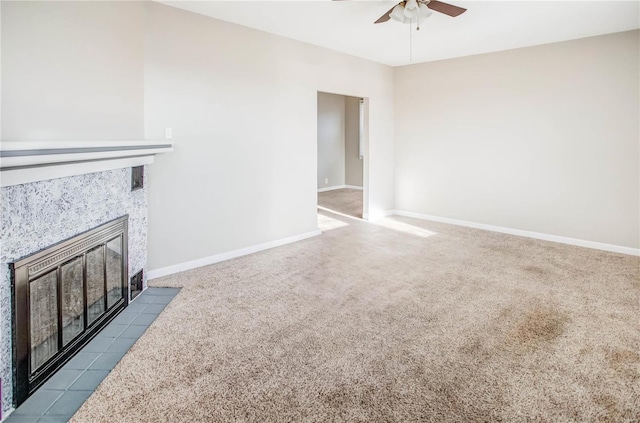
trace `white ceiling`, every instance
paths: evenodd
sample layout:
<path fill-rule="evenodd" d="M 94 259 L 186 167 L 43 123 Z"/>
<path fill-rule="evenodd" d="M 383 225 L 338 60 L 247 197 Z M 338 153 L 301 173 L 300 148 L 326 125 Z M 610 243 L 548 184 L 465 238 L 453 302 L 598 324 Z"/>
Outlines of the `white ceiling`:
<path fill-rule="evenodd" d="M 371 1 L 364 0 L 341 1 L 162 1 L 162 3 L 212 17 L 309 43 L 392 66 L 397 66 L 555 42 L 640 28 L 640 1 L 453 1 L 446 1 L 469 10 L 455 19 L 435 12 L 420 28 L 412 33 L 412 59 L 410 59 L 410 39 L 409 26 L 392 21 L 374 25 L 374 21 L 397 3 L 395 0 Z"/>

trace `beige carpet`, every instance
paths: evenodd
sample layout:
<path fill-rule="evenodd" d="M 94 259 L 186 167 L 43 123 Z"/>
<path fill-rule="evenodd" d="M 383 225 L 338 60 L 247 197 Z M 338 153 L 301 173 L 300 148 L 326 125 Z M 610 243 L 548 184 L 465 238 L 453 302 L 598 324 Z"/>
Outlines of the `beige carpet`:
<path fill-rule="evenodd" d="M 363 210 L 363 191 L 354 189 L 339 189 L 318 193 L 318 205 L 323 208 L 329 209 L 350 216 L 362 218 Z"/>
<path fill-rule="evenodd" d="M 179 286 L 183 289 L 77 413 L 73 422 L 201 422 L 205 421 L 284 422 L 352 421 L 357 422 L 484 422 L 639 422 L 640 418 L 640 258 L 405 218 L 388 218 L 375 225 L 322 212 L 323 236 L 154 281 L 153 286 Z"/>

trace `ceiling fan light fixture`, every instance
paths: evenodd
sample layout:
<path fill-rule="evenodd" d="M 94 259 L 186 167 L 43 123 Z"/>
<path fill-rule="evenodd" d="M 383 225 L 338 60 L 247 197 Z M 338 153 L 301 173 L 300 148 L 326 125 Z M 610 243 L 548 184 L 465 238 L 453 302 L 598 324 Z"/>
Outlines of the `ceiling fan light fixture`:
<path fill-rule="evenodd" d="M 417 9 L 411 10 L 409 10 L 405 8 L 404 12 L 404 16 L 411 20 L 411 19 L 417 18 L 419 13 Z"/>
<path fill-rule="evenodd" d="M 433 0 L 404 0 L 394 6 L 374 22 L 376 24 L 387 22 L 393 17 L 393 20 L 403 23 L 407 23 L 401 15 L 409 18 L 409 22 L 413 22 L 414 17 L 418 20 L 427 18 L 433 13 L 429 9 L 451 17 L 456 17 L 467 11 L 467 9 L 439 1 Z"/>
<path fill-rule="evenodd" d="M 404 10 L 404 14 L 407 18 L 412 19 L 418 16 L 419 12 L 418 4 L 416 0 L 408 0 L 405 5 Z"/>
<path fill-rule="evenodd" d="M 394 20 L 398 22 L 404 22 L 405 16 L 404 12 L 404 8 L 402 4 L 398 4 L 393 10 L 390 15 L 390 17 Z"/>
<path fill-rule="evenodd" d="M 416 9 L 418 8 L 418 4 L 417 0 L 407 0 L 405 6 L 405 10 L 411 10 Z"/>
<path fill-rule="evenodd" d="M 419 6 L 419 15 L 418 13 L 419 20 L 423 20 L 429 18 L 433 13 L 424 3 L 420 3 Z"/>

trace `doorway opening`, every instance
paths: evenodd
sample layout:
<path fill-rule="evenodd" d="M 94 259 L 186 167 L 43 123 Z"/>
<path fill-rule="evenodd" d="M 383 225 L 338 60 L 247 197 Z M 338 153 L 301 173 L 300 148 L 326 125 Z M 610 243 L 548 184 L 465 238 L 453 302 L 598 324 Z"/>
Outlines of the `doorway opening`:
<path fill-rule="evenodd" d="M 367 187 L 365 174 L 367 155 L 367 102 L 366 98 L 318 92 L 317 105 L 317 176 L 318 206 L 319 210 L 332 212 L 349 217 L 361 219 L 366 215 L 367 205 L 365 200 L 367 192 Z"/>

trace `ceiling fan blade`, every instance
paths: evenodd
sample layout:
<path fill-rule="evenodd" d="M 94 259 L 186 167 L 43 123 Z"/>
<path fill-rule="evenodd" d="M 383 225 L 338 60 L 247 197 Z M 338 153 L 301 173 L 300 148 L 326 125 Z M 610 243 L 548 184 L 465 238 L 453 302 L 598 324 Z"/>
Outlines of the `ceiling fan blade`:
<path fill-rule="evenodd" d="M 377 20 L 374 23 L 376 24 L 385 22 L 390 20 L 390 15 L 396 6 L 394 6 Z"/>
<path fill-rule="evenodd" d="M 457 17 L 463 13 L 468 9 L 466 9 L 446 3 L 436 0 L 432 0 L 426 5 L 431 9 L 438 12 L 445 14 L 452 17 Z"/>

